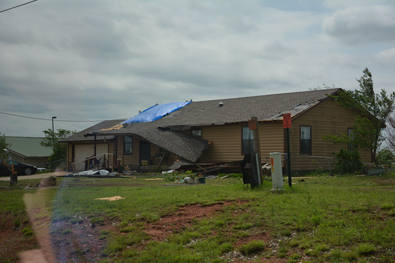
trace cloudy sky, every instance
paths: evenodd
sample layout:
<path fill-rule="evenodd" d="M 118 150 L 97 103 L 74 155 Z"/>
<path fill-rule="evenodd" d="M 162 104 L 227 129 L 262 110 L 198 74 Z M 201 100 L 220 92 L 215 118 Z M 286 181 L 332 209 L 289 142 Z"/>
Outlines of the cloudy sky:
<path fill-rule="evenodd" d="M 0 132 L 9 136 L 43 136 L 43 130 L 52 128 L 51 117 L 56 115 L 55 128 L 81 131 L 96 122 L 67 122 L 63 120 L 84 121 L 125 118 L 133 116 L 156 103 L 192 100 L 197 101 L 309 90 L 325 84 L 346 89 L 358 89 L 357 80 L 366 66 L 372 72 L 376 90 L 385 89 L 389 92 L 395 91 L 395 0 L 328 0 L 324 1 L 312 0 L 235 0 L 211 1 L 197 0 L 103 1 L 99 0 L 81 1 L 40 0 L 30 4 L 0 13 Z M 14 0 L 1 0 L 0 11 L 30 1 Z M 11 116 L 4 113 L 37 118 L 33 119 Z"/>

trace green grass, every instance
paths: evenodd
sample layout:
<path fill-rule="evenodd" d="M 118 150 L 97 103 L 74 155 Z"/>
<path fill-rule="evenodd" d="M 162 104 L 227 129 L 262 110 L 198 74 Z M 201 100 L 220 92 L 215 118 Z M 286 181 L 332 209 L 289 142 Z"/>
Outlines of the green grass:
<path fill-rule="evenodd" d="M 251 191 L 244 186 L 241 179 L 237 177 L 225 179 L 206 179 L 206 184 L 197 186 L 174 186 L 168 181 L 146 181 L 142 179 L 82 179 L 67 178 L 58 181 L 64 186 L 54 190 L 47 196 L 52 208 L 52 219 L 78 223 L 75 215 L 88 218 L 93 225 L 114 224 L 116 230 L 101 232 L 99 238 L 108 240 L 108 245 L 102 255 L 103 262 L 222 262 L 229 261 L 232 257 L 253 256 L 264 263 L 266 259 L 284 258 L 289 262 L 367 262 L 376 261 L 373 257 L 385 262 L 395 257 L 395 191 L 395 175 L 357 177 L 351 176 L 313 177 L 300 184 L 295 178 L 292 189 L 285 184 L 285 190 L 282 194 L 271 193 L 271 182 L 265 180 L 262 187 Z M 202 219 L 193 219 L 190 226 L 170 235 L 162 242 L 153 240 L 145 232 L 145 225 L 158 222 L 166 215 L 177 211 L 179 206 L 198 204 L 205 206 L 217 203 L 223 203 L 230 200 L 246 200 L 241 204 L 233 204 L 221 207 L 213 216 L 207 216 Z M 21 199 L 24 190 L 15 189 L 7 191 L 12 193 L 13 198 L 0 191 L 0 196 L 6 205 L 0 208 L 2 213 L 16 213 L 13 224 L 24 223 L 26 216 L 17 212 L 24 209 Z M 99 197 L 121 196 L 125 198 L 114 202 L 94 200 Z"/>
<path fill-rule="evenodd" d="M 265 246 L 265 243 L 262 241 L 258 241 L 254 240 L 240 247 L 240 253 L 246 256 L 263 251 Z"/>

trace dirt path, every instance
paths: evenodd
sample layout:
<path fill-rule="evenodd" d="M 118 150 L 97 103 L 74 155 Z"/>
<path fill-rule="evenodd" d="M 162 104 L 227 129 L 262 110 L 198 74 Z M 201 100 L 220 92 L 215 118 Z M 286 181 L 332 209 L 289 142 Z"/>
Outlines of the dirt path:
<path fill-rule="evenodd" d="M 63 176 L 69 174 L 69 172 L 63 171 L 56 171 L 58 172 L 48 173 L 36 174 L 32 175 L 28 175 L 18 176 L 18 180 L 24 180 L 37 179 L 41 179 L 46 178 L 52 176 L 56 177 L 59 176 Z M 0 177 L 0 181 L 10 181 L 10 177 Z"/>

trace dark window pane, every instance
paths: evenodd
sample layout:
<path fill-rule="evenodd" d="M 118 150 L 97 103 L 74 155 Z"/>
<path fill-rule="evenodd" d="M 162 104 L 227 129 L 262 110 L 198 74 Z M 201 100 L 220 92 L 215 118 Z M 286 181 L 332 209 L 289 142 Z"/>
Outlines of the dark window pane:
<path fill-rule="evenodd" d="M 242 149 L 242 153 L 249 153 L 253 152 L 253 135 L 252 130 L 249 130 L 249 127 L 243 127 L 242 131 L 243 131 Z"/>
<path fill-rule="evenodd" d="M 198 129 L 200 130 L 192 130 L 192 136 L 200 138 L 202 138 L 202 130 Z"/>
<path fill-rule="evenodd" d="M 245 153 L 249 153 L 253 152 L 253 140 L 243 140 L 243 150 L 242 148 L 244 155 Z"/>
<path fill-rule="evenodd" d="M 132 152 L 133 144 L 133 140 L 131 136 L 125 136 L 124 147 L 124 153 L 127 154 L 132 154 L 133 150 Z"/>
<path fill-rule="evenodd" d="M 350 143 L 349 145 L 348 143 L 348 150 L 351 151 L 356 151 L 357 149 L 357 145 L 355 144 Z M 353 129 L 348 129 L 348 136 L 352 142 L 353 138 L 354 139 Z"/>
<path fill-rule="evenodd" d="M 308 140 L 301 140 L 300 147 L 301 145 L 301 154 L 311 154 L 311 141 L 310 139 Z"/>
<path fill-rule="evenodd" d="M 309 126 L 301 126 L 300 131 L 300 154 L 310 155 L 312 154 L 311 141 L 311 127 Z"/>

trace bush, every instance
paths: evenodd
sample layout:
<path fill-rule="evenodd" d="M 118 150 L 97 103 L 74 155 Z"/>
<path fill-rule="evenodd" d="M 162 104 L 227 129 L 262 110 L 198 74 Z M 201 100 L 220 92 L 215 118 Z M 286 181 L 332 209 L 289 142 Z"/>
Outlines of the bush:
<path fill-rule="evenodd" d="M 333 152 L 334 155 L 335 153 L 335 169 L 336 173 L 343 174 L 353 174 L 358 173 L 363 171 L 364 167 L 363 163 L 362 163 L 360 155 L 358 151 L 349 151 L 341 148 L 339 152 Z"/>

